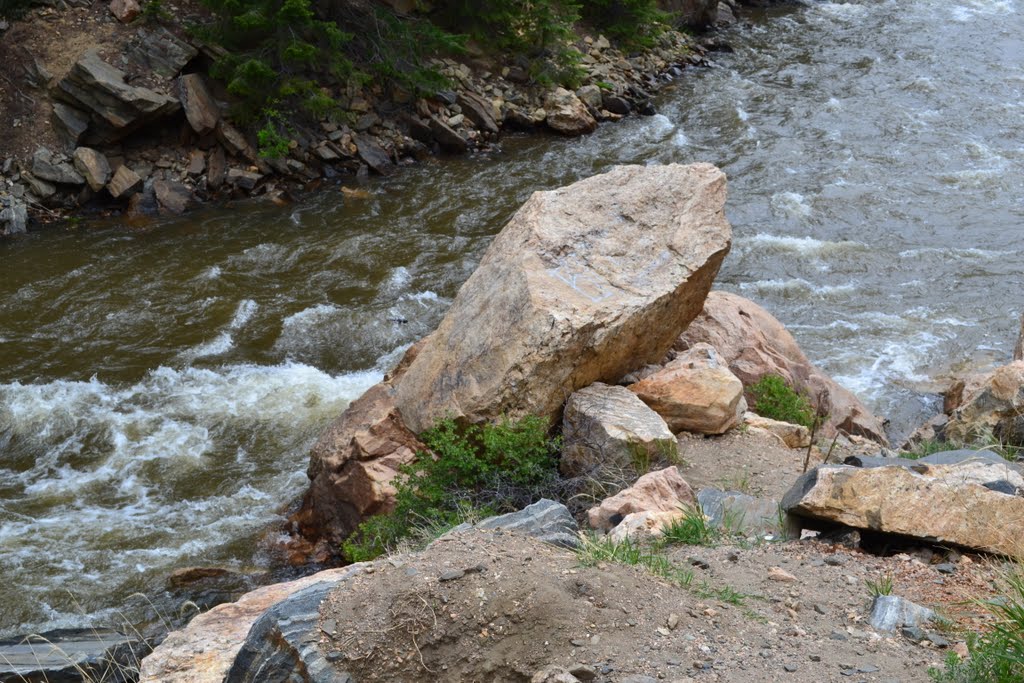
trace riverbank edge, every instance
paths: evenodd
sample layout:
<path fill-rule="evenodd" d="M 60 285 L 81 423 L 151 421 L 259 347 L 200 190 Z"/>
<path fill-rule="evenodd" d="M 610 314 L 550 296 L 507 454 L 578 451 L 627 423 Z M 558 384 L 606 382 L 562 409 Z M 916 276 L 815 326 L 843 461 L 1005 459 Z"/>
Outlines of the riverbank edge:
<path fill-rule="evenodd" d="M 34 120 L 47 129 L 25 132 L 30 144 L 22 152 L 0 151 L 0 236 L 20 234 L 50 223 L 105 216 L 144 220 L 149 217 L 182 214 L 206 204 L 258 197 L 282 204 L 319 189 L 325 182 L 359 182 L 371 175 L 387 176 L 430 157 L 475 154 L 496 148 L 503 134 L 513 131 L 574 137 L 592 133 L 600 122 L 615 122 L 633 114 L 654 115 L 652 96 L 691 66 L 708 65 L 708 51 L 729 48 L 711 34 L 696 37 L 676 30 L 665 31 L 653 47 L 629 56 L 600 35 L 579 37 L 585 76 L 576 91 L 531 82 L 519 64 L 479 54 L 435 60 L 433 65 L 452 85 L 430 98 L 405 99 L 371 85 L 347 92 L 345 114 L 321 120 L 316 126 L 289 126 L 288 155 L 277 159 L 264 156 L 256 136 L 233 125 L 228 116 L 228 94 L 202 70 L 188 71 L 204 64 L 203 45 L 191 45 L 183 30 L 115 24 L 115 36 L 93 50 L 109 68 L 120 50 L 124 82 L 151 84 L 150 92 L 178 106 L 169 113 L 151 119 L 132 134 L 98 143 L 94 124 L 72 121 L 82 113 L 68 104 L 68 94 L 80 85 L 80 73 L 95 66 L 88 49 L 58 77 L 49 74 L 45 58 L 33 57 L 30 70 L 46 83 L 37 89 L 36 108 L 46 116 Z M 179 55 L 180 67 L 172 77 L 160 78 L 148 67 L 139 74 L 139 35 Z M 723 0 L 715 27 L 734 23 L 740 5 L 734 0 Z M 14 26 L 0 35 L 0 45 L 16 36 Z M 42 11 L 21 23 L 41 22 L 50 15 Z M 79 92 L 76 106 L 90 97 Z M 105 6 L 88 11 L 109 12 Z"/>

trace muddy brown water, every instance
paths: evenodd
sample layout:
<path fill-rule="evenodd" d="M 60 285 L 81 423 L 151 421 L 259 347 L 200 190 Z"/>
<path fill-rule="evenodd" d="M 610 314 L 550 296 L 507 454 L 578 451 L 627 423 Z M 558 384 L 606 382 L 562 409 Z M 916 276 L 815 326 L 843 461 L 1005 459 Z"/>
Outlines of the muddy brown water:
<path fill-rule="evenodd" d="M 659 97 L 659 115 L 606 126 L 584 140 L 507 136 L 495 154 L 426 163 L 369 185 L 370 199 L 349 199 L 329 188 L 285 209 L 257 204 L 214 208 L 140 229 L 118 221 L 47 229 L 0 247 L 0 634 L 114 622 L 131 594 L 142 591 L 159 602 L 166 576 L 176 567 L 215 564 L 247 570 L 267 564 L 254 550 L 254 539 L 304 487 L 307 448 L 319 430 L 380 375 L 405 346 L 432 329 L 498 229 L 532 191 L 566 184 L 619 163 L 714 162 L 728 172 L 735 242 L 719 284 L 762 303 L 788 325 L 810 357 L 902 429 L 936 405 L 933 393 L 951 370 L 1008 360 L 1024 298 L 1024 17 L 1017 0 L 860 0 L 846 3 L 816 2 L 751 17 L 726 34 L 737 51 L 716 56 L 716 67 L 693 71 Z"/>

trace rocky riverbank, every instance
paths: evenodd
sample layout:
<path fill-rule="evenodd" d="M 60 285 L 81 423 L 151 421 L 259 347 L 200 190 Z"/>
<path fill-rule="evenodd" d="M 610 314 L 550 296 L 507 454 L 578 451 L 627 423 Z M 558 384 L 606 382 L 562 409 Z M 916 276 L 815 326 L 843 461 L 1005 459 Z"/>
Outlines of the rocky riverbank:
<path fill-rule="evenodd" d="M 95 211 L 134 216 L 180 214 L 204 202 L 260 196 L 280 202 L 333 178 L 388 174 L 429 154 L 473 154 L 494 148 L 509 130 L 541 131 L 570 136 L 589 134 L 601 121 L 614 121 L 632 113 L 653 114 L 652 94 L 688 67 L 706 62 L 706 50 L 698 39 L 673 31 L 664 33 L 655 46 L 638 54 L 625 54 L 600 35 L 580 37 L 584 83 L 574 91 L 537 84 L 518 61 L 501 59 L 479 52 L 460 59 L 436 59 L 431 65 L 451 86 L 426 99 L 394 94 L 372 84 L 335 94 L 343 110 L 311 126 L 292 125 L 287 156 L 267 157 L 254 135 L 231 119 L 232 96 L 207 73 L 219 49 L 189 36 L 184 27 L 205 11 L 187 1 L 167 8 L 166 19 L 142 16 L 135 2 L 81 2 L 32 9 L 23 20 L 4 23 L 0 46 L 10 68 L 0 91 L 0 108 L 9 113 L 11 124 L 0 133 L 0 236 L 25 232 L 32 224 Z M 682 16 L 702 26 L 734 22 L 736 5 L 729 3 L 675 3 Z"/>

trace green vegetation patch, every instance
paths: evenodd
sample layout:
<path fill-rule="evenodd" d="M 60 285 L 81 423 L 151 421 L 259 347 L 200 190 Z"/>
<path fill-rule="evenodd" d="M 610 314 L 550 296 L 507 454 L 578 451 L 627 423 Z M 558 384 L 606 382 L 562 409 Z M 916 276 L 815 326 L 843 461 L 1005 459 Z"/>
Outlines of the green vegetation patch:
<path fill-rule="evenodd" d="M 560 442 L 549 437 L 547 421 L 536 417 L 527 417 L 517 422 L 510 421 L 462 428 L 452 420 L 444 420 L 420 436 L 429 451 L 419 453 L 415 462 L 402 468 L 400 477 L 396 482 L 396 505 L 393 513 L 367 518 L 344 546 L 345 555 L 352 561 L 364 561 L 395 549 L 402 540 L 435 536 L 471 517 L 482 517 L 516 511 L 541 498 L 552 495 L 558 486 L 557 461 Z"/>
<path fill-rule="evenodd" d="M 816 414 L 809 399 L 788 385 L 783 377 L 776 375 L 767 375 L 755 384 L 749 387 L 749 391 L 754 400 L 753 411 L 759 415 L 776 420 L 804 426 L 810 429 L 814 426 Z"/>

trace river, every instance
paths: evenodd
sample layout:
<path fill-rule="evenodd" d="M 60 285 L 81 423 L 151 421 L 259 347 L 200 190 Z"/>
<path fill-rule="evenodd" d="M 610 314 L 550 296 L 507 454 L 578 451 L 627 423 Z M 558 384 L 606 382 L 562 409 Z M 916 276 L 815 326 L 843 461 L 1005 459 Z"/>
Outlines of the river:
<path fill-rule="evenodd" d="M 133 592 L 157 597 L 174 568 L 214 564 L 249 571 L 266 566 L 253 541 L 304 488 L 308 447 L 320 429 L 381 375 L 404 347 L 433 328 L 497 230 L 532 191 L 560 186 L 618 163 L 714 162 L 730 176 L 729 216 L 736 236 L 718 285 L 759 301 L 784 322 L 814 361 L 892 421 L 898 433 L 936 407 L 935 393 L 951 371 L 1007 361 L 1024 301 L 1024 20 L 1016 0 L 859 0 L 753 13 L 725 34 L 736 52 L 714 54 L 715 67 L 692 70 L 658 97 L 658 116 L 628 119 L 580 140 L 507 136 L 496 153 L 428 162 L 367 186 L 368 198 L 348 198 L 332 187 L 287 207 L 242 203 L 141 226 L 118 220 L 46 229 L 0 246 L 0 634 L 111 622 Z"/>

